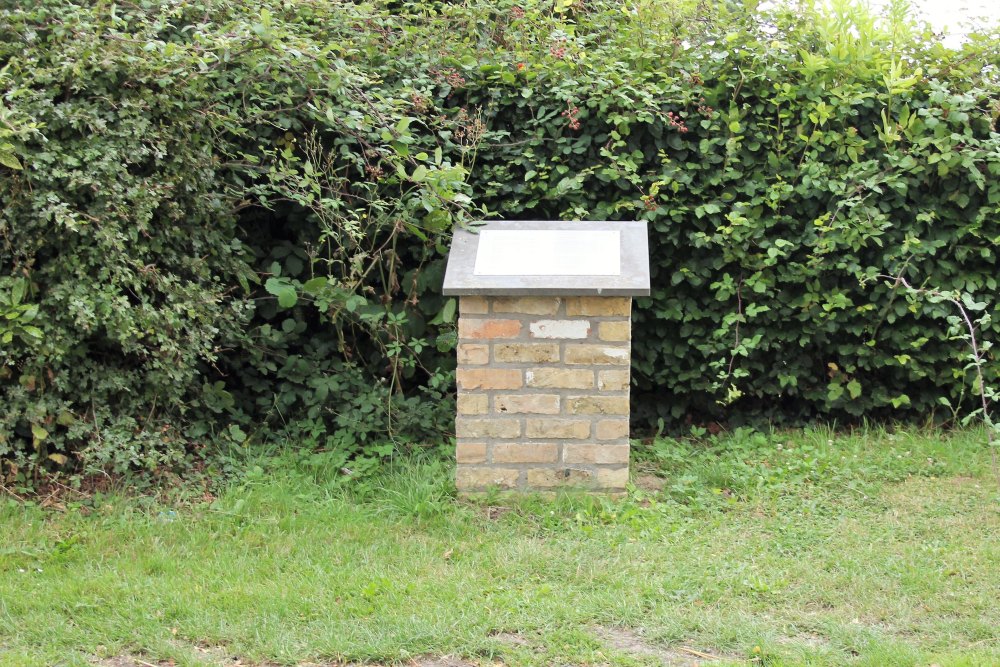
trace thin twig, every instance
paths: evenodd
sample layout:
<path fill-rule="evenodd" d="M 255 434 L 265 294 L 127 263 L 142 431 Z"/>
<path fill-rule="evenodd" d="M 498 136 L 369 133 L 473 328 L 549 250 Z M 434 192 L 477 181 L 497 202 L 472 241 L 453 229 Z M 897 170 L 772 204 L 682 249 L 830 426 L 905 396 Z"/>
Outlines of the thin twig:
<path fill-rule="evenodd" d="M 978 391 L 981 403 L 982 418 L 987 431 L 987 444 L 990 452 L 993 474 L 1000 487 L 1000 469 L 994 444 L 994 425 L 989 413 L 989 404 L 982 367 L 984 362 L 976 336 L 976 327 L 961 301 L 952 294 L 933 289 L 913 287 L 901 273 L 896 276 L 881 274 L 875 277 L 893 281 L 892 289 L 901 285 L 913 294 L 922 295 L 927 295 L 947 301 L 954 305 L 961 315 L 969 334 L 968 343 L 972 352 L 973 365 L 975 369 L 979 389 Z"/>
<path fill-rule="evenodd" d="M 699 657 L 706 659 L 712 660 L 716 660 L 720 659 L 719 657 L 714 655 L 703 652 L 693 649 L 685 647 L 677 647 L 677 650 L 683 652 Z"/>
<path fill-rule="evenodd" d="M 15 492 L 9 487 L 0 482 L 0 491 L 14 498 L 23 504 L 27 502 L 26 499 Z"/>

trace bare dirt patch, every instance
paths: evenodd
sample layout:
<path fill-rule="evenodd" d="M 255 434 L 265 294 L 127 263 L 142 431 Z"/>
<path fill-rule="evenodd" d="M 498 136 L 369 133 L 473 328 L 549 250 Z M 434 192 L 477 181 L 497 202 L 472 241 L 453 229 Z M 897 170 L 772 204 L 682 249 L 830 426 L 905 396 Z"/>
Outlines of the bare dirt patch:
<path fill-rule="evenodd" d="M 919 514 L 939 517 L 947 515 L 952 520 L 963 516 L 974 521 L 991 517 L 995 519 L 997 515 L 996 506 L 988 500 L 996 492 L 996 481 L 965 476 L 953 476 L 940 478 L 913 477 L 890 487 L 884 496 L 889 506 L 888 511 L 893 516 Z"/>
<path fill-rule="evenodd" d="M 124 656 L 117 656 L 100 660 L 93 663 L 96 667 L 170 667 L 171 663 L 158 661 L 152 662 L 136 657 L 126 655 Z"/>
<path fill-rule="evenodd" d="M 483 512 L 486 518 L 491 521 L 496 521 L 500 519 L 505 515 L 513 510 L 513 508 L 504 506 L 495 506 L 491 505 L 484 508 Z"/>
<path fill-rule="evenodd" d="M 212 647 L 194 646 L 196 653 L 201 660 L 215 667 L 277 667 L 272 663 L 247 662 L 236 656 L 232 656 L 222 647 Z M 122 655 L 95 661 L 91 663 L 96 667 L 175 667 L 176 663 L 172 660 L 148 660 L 140 656 L 128 655 Z M 337 667 L 334 665 L 321 665 L 313 663 L 304 663 L 298 667 Z"/>
<path fill-rule="evenodd" d="M 429 656 L 416 659 L 410 663 L 414 667 L 477 667 L 476 664 L 457 658 L 450 656 L 432 657 Z"/>
<path fill-rule="evenodd" d="M 822 649 L 828 647 L 830 643 L 828 639 L 815 633 L 803 632 L 790 636 L 778 638 L 778 643 L 793 646 L 798 646 L 814 650 Z"/>
<path fill-rule="evenodd" d="M 506 644 L 518 646 L 531 646 L 531 642 L 522 635 L 516 632 L 494 632 L 490 636 Z"/>
<path fill-rule="evenodd" d="M 733 658 L 713 651 L 709 651 L 683 646 L 664 647 L 651 644 L 637 633 L 628 628 L 602 627 L 594 628 L 594 633 L 599 639 L 610 647 L 618 651 L 635 656 L 651 657 L 657 659 L 664 665 L 668 667 L 696 667 L 710 662 Z"/>
<path fill-rule="evenodd" d="M 223 647 L 205 647 L 197 646 L 197 650 L 201 659 L 216 667 L 278 667 L 273 663 L 247 662 L 236 656 L 231 656 Z M 164 661 L 147 660 L 139 656 L 127 655 L 123 655 L 92 661 L 93 667 L 175 667 L 176 663 L 172 660 Z M 451 656 L 423 656 L 412 660 L 408 663 L 409 667 L 479 667 L 474 663 Z M 359 665 L 354 665 L 343 663 L 319 663 L 307 662 L 301 663 L 297 667 L 362 667 Z M 379 667 L 376 665 L 368 665 L 365 667 Z"/>
<path fill-rule="evenodd" d="M 637 488 L 650 492 L 659 492 L 665 487 L 667 480 L 661 477 L 656 476 L 652 474 L 639 474 L 634 477 L 633 482 Z"/>

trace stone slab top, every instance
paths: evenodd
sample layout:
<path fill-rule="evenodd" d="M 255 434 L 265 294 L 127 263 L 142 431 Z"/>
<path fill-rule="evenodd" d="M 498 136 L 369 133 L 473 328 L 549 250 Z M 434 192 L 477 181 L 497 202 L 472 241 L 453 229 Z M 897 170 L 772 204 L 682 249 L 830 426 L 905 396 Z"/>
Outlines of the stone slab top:
<path fill-rule="evenodd" d="M 492 221 L 472 229 L 457 229 L 454 234 L 443 285 L 443 295 L 558 295 L 645 296 L 650 294 L 649 261 L 646 221 Z"/>

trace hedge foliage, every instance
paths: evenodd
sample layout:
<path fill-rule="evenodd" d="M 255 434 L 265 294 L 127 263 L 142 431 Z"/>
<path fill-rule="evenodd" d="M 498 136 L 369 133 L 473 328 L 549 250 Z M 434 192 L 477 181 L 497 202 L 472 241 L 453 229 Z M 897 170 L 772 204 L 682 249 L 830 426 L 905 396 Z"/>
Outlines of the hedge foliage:
<path fill-rule="evenodd" d="M 479 217 L 645 219 L 650 223 L 654 294 L 636 302 L 634 363 L 637 426 L 872 417 L 924 420 L 944 400 L 957 409 L 969 405 L 969 379 L 947 302 L 921 300 L 876 276 L 904 274 L 911 283 L 957 292 L 981 325 L 980 341 L 995 341 L 1000 199 L 1000 41 L 983 38 L 958 51 L 945 50 L 930 33 L 896 15 L 879 20 L 848 4 L 824 12 L 800 4 L 763 13 L 701 3 L 581 1 L 358 4 L 315 0 L 70 2 L 0 3 L 0 477 L 26 485 L 40 469 L 163 469 L 254 440 L 295 442 L 312 449 L 317 464 L 363 467 L 405 443 L 441 442 L 450 431 L 455 303 L 438 295 L 450 228 Z M 1000 370 L 990 357 L 986 378 L 994 383 Z"/>

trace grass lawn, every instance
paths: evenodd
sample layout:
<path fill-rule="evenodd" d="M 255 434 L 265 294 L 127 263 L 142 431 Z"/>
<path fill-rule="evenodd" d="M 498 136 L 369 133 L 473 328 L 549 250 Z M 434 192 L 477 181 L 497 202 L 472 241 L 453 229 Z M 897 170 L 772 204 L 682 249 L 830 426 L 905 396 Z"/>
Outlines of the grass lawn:
<path fill-rule="evenodd" d="M 846 665 L 1000 665 L 1000 496 L 981 433 L 863 432 L 844 436 L 817 430 L 765 435 L 743 432 L 700 442 L 661 441 L 635 448 L 634 476 L 642 486 L 618 502 L 580 497 L 455 500 L 446 463 L 431 460 L 401 462 L 378 476 L 348 483 L 316 459 L 287 456 L 253 463 L 245 478 L 213 501 L 174 503 L 108 494 L 55 512 L 0 499 L 0 665 L 287 665 L 350 662 L 537 665 Z"/>

